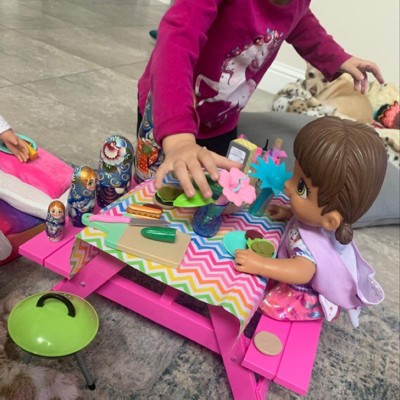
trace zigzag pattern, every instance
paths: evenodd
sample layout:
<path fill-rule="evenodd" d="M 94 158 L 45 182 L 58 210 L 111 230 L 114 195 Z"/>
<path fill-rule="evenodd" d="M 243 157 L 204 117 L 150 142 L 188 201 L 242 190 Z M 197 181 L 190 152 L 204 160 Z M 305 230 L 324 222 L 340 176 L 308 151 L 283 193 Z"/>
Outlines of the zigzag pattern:
<path fill-rule="evenodd" d="M 257 229 L 277 247 L 284 229 L 284 224 L 272 221 L 267 218 L 255 217 L 245 211 L 223 216 L 223 225 L 219 232 L 212 238 L 203 238 L 192 232 L 191 222 L 195 209 L 179 208 L 171 210 L 165 210 L 162 217 L 169 221 L 172 226 L 191 235 L 191 240 L 180 267 L 176 270 L 105 246 L 105 234 L 93 228 L 86 228 L 80 233 L 80 238 L 88 244 L 100 249 L 149 276 L 186 293 L 206 303 L 221 306 L 238 318 L 243 330 L 262 299 L 266 284 L 265 280 L 257 276 L 241 273 L 236 270 L 233 259 L 224 248 L 222 240 L 225 234 L 233 230 L 240 230 Z M 155 192 L 153 181 L 147 181 L 136 187 L 112 205 L 102 211 L 108 214 L 119 215 L 123 214 L 130 203 L 146 203 L 151 202 Z M 81 249 L 74 249 L 73 257 L 76 267 L 84 257 Z M 175 179 L 167 177 L 166 183 L 178 183 Z M 285 204 L 285 198 L 276 198 L 279 203 Z"/>
<path fill-rule="evenodd" d="M 99 251 L 98 246 L 93 247 L 90 243 L 86 243 L 78 238 L 74 243 L 70 259 L 71 270 L 70 271 L 69 278 L 71 278 L 77 273 L 91 260 L 97 255 Z"/>

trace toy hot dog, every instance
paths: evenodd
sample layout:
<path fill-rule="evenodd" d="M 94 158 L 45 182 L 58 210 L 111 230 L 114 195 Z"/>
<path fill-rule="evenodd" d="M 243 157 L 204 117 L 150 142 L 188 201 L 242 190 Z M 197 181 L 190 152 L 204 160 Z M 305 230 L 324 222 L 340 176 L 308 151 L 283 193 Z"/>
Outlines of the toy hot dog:
<path fill-rule="evenodd" d="M 158 207 L 150 205 L 144 205 L 130 204 L 127 209 L 127 213 L 143 218 L 158 219 L 160 219 L 162 213 L 162 209 Z"/>

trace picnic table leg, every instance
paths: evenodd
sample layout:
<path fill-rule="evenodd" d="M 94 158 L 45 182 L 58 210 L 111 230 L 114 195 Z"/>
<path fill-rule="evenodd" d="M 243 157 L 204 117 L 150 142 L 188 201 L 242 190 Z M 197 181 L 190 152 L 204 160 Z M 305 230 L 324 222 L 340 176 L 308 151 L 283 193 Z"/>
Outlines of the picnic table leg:
<path fill-rule="evenodd" d="M 221 307 L 213 306 L 209 306 L 209 310 L 216 337 L 220 350 L 232 392 L 235 400 L 265 400 L 269 385 L 269 381 L 262 377 L 257 382 L 254 372 L 240 365 L 246 352 L 248 345 L 247 340 L 243 334 L 238 337 L 239 329 L 239 324 L 237 319 Z"/>

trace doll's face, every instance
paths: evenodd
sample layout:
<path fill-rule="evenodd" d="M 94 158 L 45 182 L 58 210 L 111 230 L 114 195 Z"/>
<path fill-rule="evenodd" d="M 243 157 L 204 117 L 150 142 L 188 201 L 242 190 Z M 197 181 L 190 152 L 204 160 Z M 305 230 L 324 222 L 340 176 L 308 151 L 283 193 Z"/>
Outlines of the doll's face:
<path fill-rule="evenodd" d="M 64 216 L 64 212 L 61 208 L 57 206 L 53 206 L 50 210 L 50 214 L 53 218 L 58 219 Z"/>
<path fill-rule="evenodd" d="M 305 176 L 297 161 L 296 161 L 292 178 L 285 182 L 285 193 L 290 199 L 292 213 L 303 222 L 312 226 L 322 226 L 323 224 L 322 207 L 318 207 L 318 188 L 313 186 L 310 179 Z"/>

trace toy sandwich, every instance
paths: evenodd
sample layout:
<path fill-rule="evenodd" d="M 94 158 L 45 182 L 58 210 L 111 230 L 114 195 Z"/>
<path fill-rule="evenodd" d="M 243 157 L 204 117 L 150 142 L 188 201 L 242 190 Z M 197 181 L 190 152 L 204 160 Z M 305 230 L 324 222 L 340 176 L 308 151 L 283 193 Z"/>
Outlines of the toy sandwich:
<path fill-rule="evenodd" d="M 131 214 L 138 217 L 145 218 L 156 219 L 160 219 L 161 215 L 163 211 L 161 208 L 155 205 L 144 205 L 130 204 L 127 209 L 127 213 Z"/>

